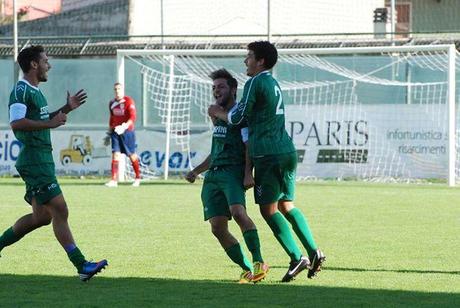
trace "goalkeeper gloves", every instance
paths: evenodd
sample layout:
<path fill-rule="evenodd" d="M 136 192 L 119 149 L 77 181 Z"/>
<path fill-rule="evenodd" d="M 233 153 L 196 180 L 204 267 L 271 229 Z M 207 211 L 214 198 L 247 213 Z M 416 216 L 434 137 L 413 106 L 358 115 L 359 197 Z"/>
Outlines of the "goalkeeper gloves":
<path fill-rule="evenodd" d="M 119 135 L 123 134 L 128 128 L 129 127 L 128 123 L 125 122 L 120 125 L 116 126 L 114 129 L 115 132 Z"/>

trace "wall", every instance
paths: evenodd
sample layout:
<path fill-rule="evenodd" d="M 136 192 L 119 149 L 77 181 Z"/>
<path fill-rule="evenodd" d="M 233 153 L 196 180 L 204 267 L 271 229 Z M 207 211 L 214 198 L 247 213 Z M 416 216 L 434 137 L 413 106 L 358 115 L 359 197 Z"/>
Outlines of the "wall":
<path fill-rule="evenodd" d="M 412 0 L 412 8 L 413 12 L 412 17 L 413 24 L 412 29 L 415 32 L 444 32 L 448 31 L 457 32 L 460 30 L 460 20 L 458 17 L 460 10 L 460 1 L 456 0 L 443 0 L 439 1 L 433 0 Z"/>

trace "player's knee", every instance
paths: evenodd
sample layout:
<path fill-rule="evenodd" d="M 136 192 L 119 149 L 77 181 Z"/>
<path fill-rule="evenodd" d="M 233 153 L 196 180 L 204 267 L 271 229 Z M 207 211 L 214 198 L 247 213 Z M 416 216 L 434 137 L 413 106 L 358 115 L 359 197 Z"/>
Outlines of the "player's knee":
<path fill-rule="evenodd" d="M 294 206 L 292 201 L 279 201 L 278 206 L 279 211 L 283 214 L 285 215 L 294 208 Z"/>
<path fill-rule="evenodd" d="M 38 222 L 38 225 L 43 226 L 49 225 L 50 224 L 52 220 L 51 217 L 42 217 L 44 218 L 40 218 Z"/>
<path fill-rule="evenodd" d="M 244 207 L 242 206 L 232 206 L 231 211 L 232 216 L 234 219 L 238 224 L 246 222 L 248 220 L 248 216 Z"/>
<path fill-rule="evenodd" d="M 220 225 L 216 224 L 212 224 L 211 226 L 211 230 L 213 234 L 216 238 L 223 238 L 227 232 L 227 227 L 225 226 Z"/>
<path fill-rule="evenodd" d="M 53 207 L 52 211 L 53 215 L 53 219 L 54 218 L 61 220 L 67 220 L 69 215 L 67 204 L 64 202 L 60 203 L 56 203 L 52 205 Z"/>
<path fill-rule="evenodd" d="M 34 216 L 34 224 L 35 222 L 36 226 L 40 226 L 38 227 L 49 225 L 51 223 L 52 219 L 50 215 L 40 215 L 38 216 Z"/>
<path fill-rule="evenodd" d="M 260 211 L 261 214 L 264 219 L 267 220 L 273 215 L 275 214 L 277 210 L 276 206 L 264 205 L 259 207 Z"/>

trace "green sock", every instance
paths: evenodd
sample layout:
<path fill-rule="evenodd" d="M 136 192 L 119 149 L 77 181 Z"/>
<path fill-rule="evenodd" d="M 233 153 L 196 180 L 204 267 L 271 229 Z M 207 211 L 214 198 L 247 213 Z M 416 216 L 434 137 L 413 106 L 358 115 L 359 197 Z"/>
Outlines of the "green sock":
<path fill-rule="evenodd" d="M 79 247 L 75 247 L 73 250 L 67 253 L 69 259 L 77 269 L 79 271 L 81 271 L 84 263 L 86 262 L 86 259 L 78 248 Z"/>
<path fill-rule="evenodd" d="M 11 245 L 16 242 L 20 240 L 22 237 L 23 236 L 20 237 L 15 234 L 13 230 L 13 227 L 9 227 L 0 237 L 0 251 L 5 247 Z"/>
<path fill-rule="evenodd" d="M 244 270 L 248 271 L 248 270 L 252 272 L 253 270 L 252 265 L 246 257 L 243 252 L 239 243 L 237 243 L 232 246 L 226 249 L 225 250 L 227 254 L 233 262 L 237 264 Z"/>
<path fill-rule="evenodd" d="M 280 212 L 276 212 L 275 214 L 271 216 L 267 222 L 269 226 L 273 232 L 276 238 L 281 245 L 284 249 L 291 259 L 296 261 L 300 260 L 302 254 L 295 241 L 292 235 L 288 224 L 286 219 Z"/>
<path fill-rule="evenodd" d="M 254 230 L 248 230 L 243 233 L 244 238 L 246 245 L 251 253 L 252 254 L 253 262 L 263 262 L 263 259 L 261 253 L 260 247 L 260 243 L 257 230 L 253 229 Z"/>
<path fill-rule="evenodd" d="M 312 257 L 317 249 L 317 246 L 313 238 L 313 236 L 308 224 L 307 220 L 301 211 L 297 208 L 294 208 L 286 214 L 286 219 L 290 222 L 292 226 L 294 231 L 307 251 L 310 258 Z"/>

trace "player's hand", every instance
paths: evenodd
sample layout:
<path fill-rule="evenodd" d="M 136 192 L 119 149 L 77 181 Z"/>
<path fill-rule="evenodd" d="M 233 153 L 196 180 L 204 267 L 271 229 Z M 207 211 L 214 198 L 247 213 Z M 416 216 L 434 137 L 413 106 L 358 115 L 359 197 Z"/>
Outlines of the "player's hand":
<path fill-rule="evenodd" d="M 190 172 L 189 171 L 185 177 L 186 180 L 190 183 L 194 183 L 196 179 L 197 175 L 197 174 L 194 173 L 196 172 L 191 171 Z"/>
<path fill-rule="evenodd" d="M 255 182 L 252 173 L 249 173 L 245 174 L 245 175 L 243 184 L 245 189 L 247 190 L 255 186 Z"/>
<path fill-rule="evenodd" d="M 213 125 L 216 125 L 216 123 L 218 119 L 216 117 L 212 116 L 210 116 L 211 122 L 212 120 Z"/>
<path fill-rule="evenodd" d="M 224 111 L 224 109 L 220 106 L 215 104 L 208 106 L 208 114 L 211 118 L 216 118 L 218 113 Z"/>
<path fill-rule="evenodd" d="M 49 127 L 51 128 L 55 128 L 61 126 L 65 124 L 67 119 L 67 115 L 61 111 L 59 111 L 49 122 Z"/>
<path fill-rule="evenodd" d="M 129 127 L 128 123 L 125 122 L 115 127 L 114 130 L 118 135 L 122 135 L 128 128 Z"/>
<path fill-rule="evenodd" d="M 86 92 L 82 89 L 75 93 L 77 94 L 71 96 L 68 90 L 67 93 L 67 105 L 70 110 L 71 111 L 77 108 L 86 102 L 87 96 Z"/>
<path fill-rule="evenodd" d="M 109 131 L 105 134 L 107 135 L 103 138 L 103 142 L 104 146 L 109 146 L 111 142 L 111 132 Z"/>

